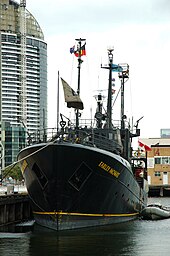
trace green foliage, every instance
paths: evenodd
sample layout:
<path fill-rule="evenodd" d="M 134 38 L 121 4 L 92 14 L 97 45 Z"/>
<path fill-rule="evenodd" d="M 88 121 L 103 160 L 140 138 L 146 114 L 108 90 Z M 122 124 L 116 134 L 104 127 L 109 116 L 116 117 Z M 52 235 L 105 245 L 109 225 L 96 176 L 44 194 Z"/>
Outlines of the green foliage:
<path fill-rule="evenodd" d="M 23 178 L 22 173 L 18 164 L 14 165 L 13 167 L 9 166 L 11 167 L 6 167 L 2 172 L 2 176 L 3 180 L 5 178 L 12 177 L 13 179 L 21 181 Z"/>

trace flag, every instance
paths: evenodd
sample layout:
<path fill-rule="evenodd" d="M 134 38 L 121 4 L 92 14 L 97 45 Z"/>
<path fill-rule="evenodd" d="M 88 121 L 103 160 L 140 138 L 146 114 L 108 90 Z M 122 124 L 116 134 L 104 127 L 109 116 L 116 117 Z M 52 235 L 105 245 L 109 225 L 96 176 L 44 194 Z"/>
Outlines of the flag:
<path fill-rule="evenodd" d="M 75 44 L 74 46 L 70 48 L 70 52 L 71 54 L 75 52 Z"/>
<path fill-rule="evenodd" d="M 140 141 L 138 141 L 139 148 L 140 147 L 141 147 L 145 149 L 145 151 L 151 151 L 152 150 L 150 146 L 149 148 L 149 146 L 145 144 Z"/>
<path fill-rule="evenodd" d="M 77 51 L 74 51 L 75 56 L 78 57 L 85 55 L 86 55 L 85 43 L 81 48 L 76 50 Z"/>
<path fill-rule="evenodd" d="M 65 100 L 66 104 L 67 102 L 67 107 L 69 108 L 73 107 L 72 108 L 83 110 L 84 108 L 83 103 L 80 98 L 79 95 L 77 95 L 75 91 L 70 87 L 66 81 L 61 78 L 62 83 L 64 92 Z"/>
<path fill-rule="evenodd" d="M 122 72 L 123 70 L 124 69 L 120 66 L 116 64 L 112 64 L 112 72 Z"/>

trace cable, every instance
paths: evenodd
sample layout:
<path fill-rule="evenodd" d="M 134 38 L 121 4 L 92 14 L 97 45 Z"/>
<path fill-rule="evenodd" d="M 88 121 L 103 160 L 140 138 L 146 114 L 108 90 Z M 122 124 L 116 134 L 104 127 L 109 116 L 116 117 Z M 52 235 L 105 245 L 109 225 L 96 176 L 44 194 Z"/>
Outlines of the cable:
<path fill-rule="evenodd" d="M 12 170 L 16 165 L 29 157 L 41 151 L 42 150 L 43 150 L 50 145 L 54 144 L 58 138 L 60 134 L 59 134 L 55 140 L 48 142 L 50 143 L 45 143 L 47 144 L 43 147 L 35 151 L 28 155 L 13 163 L 7 166 L 3 169 L 1 171 L 3 172 L 5 169 L 10 168 L 10 169 L 7 173 L 2 179 L 3 180 Z"/>

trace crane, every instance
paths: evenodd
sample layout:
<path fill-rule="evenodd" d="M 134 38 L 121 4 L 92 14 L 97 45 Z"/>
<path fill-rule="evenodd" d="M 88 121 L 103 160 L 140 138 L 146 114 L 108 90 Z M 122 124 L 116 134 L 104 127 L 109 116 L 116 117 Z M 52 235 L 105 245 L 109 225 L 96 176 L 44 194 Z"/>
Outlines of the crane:
<path fill-rule="evenodd" d="M 27 120 L 26 115 L 27 117 L 26 94 L 26 0 L 20 0 L 20 29 L 21 47 L 21 71 L 20 75 L 21 87 L 20 97 L 21 109 L 21 120 L 26 126 Z"/>

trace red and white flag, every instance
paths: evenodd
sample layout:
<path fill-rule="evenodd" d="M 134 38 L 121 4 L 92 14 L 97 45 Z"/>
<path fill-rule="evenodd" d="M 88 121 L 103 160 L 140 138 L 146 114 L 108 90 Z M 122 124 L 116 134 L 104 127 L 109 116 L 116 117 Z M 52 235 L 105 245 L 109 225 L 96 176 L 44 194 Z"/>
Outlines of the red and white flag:
<path fill-rule="evenodd" d="M 151 151 L 152 150 L 151 147 L 150 147 L 147 145 L 138 140 L 138 143 L 139 147 L 144 148 L 145 151 Z"/>

